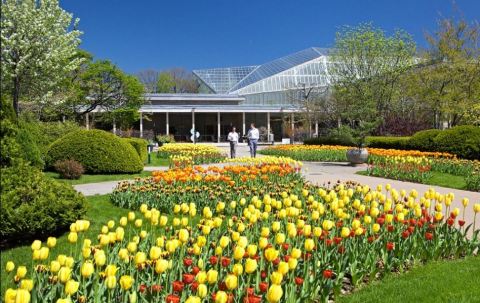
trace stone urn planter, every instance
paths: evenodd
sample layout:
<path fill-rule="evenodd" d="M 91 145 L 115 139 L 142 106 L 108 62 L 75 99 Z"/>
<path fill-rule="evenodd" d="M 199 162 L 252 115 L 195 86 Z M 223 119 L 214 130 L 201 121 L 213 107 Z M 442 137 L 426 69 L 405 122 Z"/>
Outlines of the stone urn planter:
<path fill-rule="evenodd" d="M 357 165 L 367 163 L 368 157 L 368 152 L 366 148 L 357 148 L 353 149 L 347 150 L 346 155 L 348 161 L 353 165 Z"/>

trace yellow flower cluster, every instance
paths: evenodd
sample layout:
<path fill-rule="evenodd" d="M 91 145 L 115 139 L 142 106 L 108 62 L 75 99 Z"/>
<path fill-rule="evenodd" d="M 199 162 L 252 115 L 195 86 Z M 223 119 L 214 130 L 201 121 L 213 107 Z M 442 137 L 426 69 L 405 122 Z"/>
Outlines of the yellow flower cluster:
<path fill-rule="evenodd" d="M 206 155 L 219 155 L 223 152 L 218 148 L 212 145 L 203 144 L 183 143 L 168 143 L 159 148 L 159 152 L 164 152 L 173 155 L 193 156 Z"/>
<path fill-rule="evenodd" d="M 251 165 L 274 164 L 280 165 L 285 164 L 289 165 L 293 167 L 303 167 L 303 162 L 295 160 L 289 157 L 273 156 L 264 156 L 255 158 L 249 157 L 229 158 L 222 161 L 225 163 L 241 163 Z"/>

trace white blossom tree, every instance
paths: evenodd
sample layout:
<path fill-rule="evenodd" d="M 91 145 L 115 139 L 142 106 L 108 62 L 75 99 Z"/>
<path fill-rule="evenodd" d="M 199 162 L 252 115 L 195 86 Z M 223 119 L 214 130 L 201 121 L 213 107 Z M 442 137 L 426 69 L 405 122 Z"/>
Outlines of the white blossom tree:
<path fill-rule="evenodd" d="M 41 100 L 45 96 L 55 90 L 56 86 L 81 64 L 82 58 L 75 56 L 82 32 L 76 29 L 79 19 L 74 20 L 72 15 L 61 8 L 58 0 L 2 0 L 1 19 L 1 83 L 3 92 L 9 92 L 17 115 L 19 111 L 19 100 Z"/>

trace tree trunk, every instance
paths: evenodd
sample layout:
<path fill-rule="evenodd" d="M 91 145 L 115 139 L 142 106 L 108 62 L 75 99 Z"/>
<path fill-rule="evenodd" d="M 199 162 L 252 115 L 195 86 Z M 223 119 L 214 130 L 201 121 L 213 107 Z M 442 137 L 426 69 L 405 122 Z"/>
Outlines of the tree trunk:
<path fill-rule="evenodd" d="M 18 118 L 19 112 L 19 105 L 20 87 L 20 80 L 18 76 L 14 78 L 14 84 L 12 93 L 13 101 L 13 107 Z"/>

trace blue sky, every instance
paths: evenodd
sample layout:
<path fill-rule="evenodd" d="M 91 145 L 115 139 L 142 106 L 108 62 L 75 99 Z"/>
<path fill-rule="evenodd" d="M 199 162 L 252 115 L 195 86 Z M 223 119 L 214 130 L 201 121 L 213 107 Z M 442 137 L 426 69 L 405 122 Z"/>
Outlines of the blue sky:
<path fill-rule="evenodd" d="M 124 70 L 130 73 L 149 68 L 162 70 L 173 67 L 182 67 L 191 69 L 259 64 L 311 46 L 328 47 L 333 45 L 336 32 L 341 25 L 354 25 L 364 22 L 371 22 L 389 32 L 399 27 L 411 33 L 420 47 L 425 46 L 424 31 L 434 31 L 438 17 L 452 15 L 452 0 L 289 0 L 148 0 L 127 1 L 121 0 L 60 0 L 61 6 L 80 19 L 80 28 L 84 33 L 81 47 L 94 54 L 95 58 L 110 59 Z M 457 0 L 456 4 L 467 20 L 480 20 L 480 0 Z"/>

